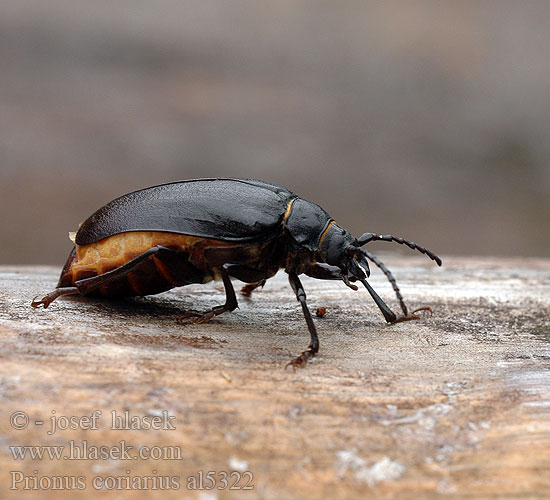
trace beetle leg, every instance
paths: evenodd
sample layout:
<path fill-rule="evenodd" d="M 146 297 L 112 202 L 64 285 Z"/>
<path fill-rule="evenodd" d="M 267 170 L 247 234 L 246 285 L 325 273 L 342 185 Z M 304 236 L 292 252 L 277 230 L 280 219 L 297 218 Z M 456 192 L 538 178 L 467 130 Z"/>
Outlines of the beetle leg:
<path fill-rule="evenodd" d="M 159 245 L 150 248 L 130 261 L 119 267 L 99 275 L 79 280 L 74 283 L 81 295 L 85 295 L 104 285 L 116 280 L 126 275 L 138 267 L 146 259 L 160 252 L 176 252 L 178 251 Z"/>
<path fill-rule="evenodd" d="M 341 280 L 350 288 L 355 291 L 357 291 L 358 287 L 350 282 L 358 279 L 354 276 L 351 277 L 346 274 L 342 273 L 342 271 L 339 267 L 330 265 L 323 263 L 318 263 L 311 266 L 304 271 L 305 274 L 313 278 L 319 279 L 332 280 Z"/>
<path fill-rule="evenodd" d="M 57 288 L 53 291 L 49 293 L 40 300 L 33 299 L 32 306 L 36 308 L 42 305 L 46 308 L 59 296 L 76 294 L 85 295 L 104 285 L 109 283 L 126 275 L 140 265 L 147 258 L 161 251 L 174 252 L 176 251 L 159 245 L 151 248 L 136 257 L 125 264 L 117 268 L 102 274 L 88 278 L 82 279 L 75 282 L 73 287 L 65 287 Z"/>
<path fill-rule="evenodd" d="M 395 314 L 385 303 L 378 295 L 366 280 L 367 279 L 362 279 L 361 281 L 367 289 L 384 316 L 387 322 L 391 324 L 412 320 L 420 319 L 420 316 L 416 313 L 420 311 L 425 310 L 432 312 L 431 308 L 427 306 L 422 307 L 415 310 L 410 313 L 408 312 L 402 316 L 398 317 Z"/>
<path fill-rule="evenodd" d="M 405 303 L 402 295 L 394 277 L 390 270 L 374 255 L 370 252 L 368 250 L 362 249 L 362 251 L 366 257 L 367 257 L 376 265 L 380 268 L 387 278 L 391 285 L 396 295 L 401 307 L 404 316 L 408 316 L 408 309 Z"/>
<path fill-rule="evenodd" d="M 317 332 L 310 312 L 307 306 L 306 299 L 306 295 L 302 284 L 297 275 L 294 271 L 289 271 L 289 282 L 296 295 L 297 299 L 301 305 L 311 338 L 311 342 L 307 349 L 301 353 L 301 355 L 290 361 L 286 366 L 290 366 L 304 368 L 307 363 L 319 350 L 319 342 Z"/>
<path fill-rule="evenodd" d="M 239 264 L 226 264 L 226 268 L 230 276 L 246 283 L 248 283 L 241 288 L 241 293 L 246 296 L 250 296 L 253 291 L 257 288 L 265 285 L 267 279 L 274 275 L 279 268 L 271 269 L 254 269 L 254 268 Z"/>
<path fill-rule="evenodd" d="M 255 283 L 248 283 L 244 285 L 241 289 L 241 294 L 245 296 L 246 297 L 250 297 L 250 296 L 254 290 L 255 290 L 259 287 L 263 287 L 267 281 L 264 279 L 259 282 Z"/>
<path fill-rule="evenodd" d="M 420 319 L 420 317 L 417 313 L 420 311 L 427 311 L 432 313 L 432 309 L 428 306 L 421 307 L 411 312 L 410 313 L 407 306 L 405 303 L 402 295 L 394 277 L 390 270 L 375 256 L 370 252 L 368 250 L 362 249 L 362 253 L 371 260 L 374 264 L 378 266 L 386 276 L 392 287 L 396 295 L 403 313 L 403 315 L 394 319 L 390 323 L 395 323 L 412 320 Z"/>
<path fill-rule="evenodd" d="M 396 322 L 397 318 L 395 314 L 385 303 L 369 284 L 366 279 L 361 279 L 361 281 L 370 294 L 374 301 L 381 311 L 385 318 L 388 323 L 392 323 Z"/>
<path fill-rule="evenodd" d="M 187 319 L 192 317 L 195 318 L 192 323 L 202 323 L 210 320 L 214 317 L 228 311 L 232 311 L 238 307 L 238 304 L 233 286 L 230 279 L 228 271 L 229 265 L 226 264 L 220 267 L 220 272 L 225 289 L 226 295 L 226 300 L 225 304 L 213 308 L 209 311 L 202 313 L 191 311 L 186 312 L 179 316 L 177 320 L 180 323 Z"/>
<path fill-rule="evenodd" d="M 43 297 L 42 299 L 38 300 L 37 299 L 38 296 L 34 297 L 34 298 L 31 304 L 32 307 L 37 308 L 43 305 L 44 309 L 48 307 L 54 300 L 60 296 L 66 295 L 79 294 L 79 291 L 77 287 L 64 287 L 62 288 L 57 288 Z"/>
<path fill-rule="evenodd" d="M 416 314 L 420 311 L 428 311 L 431 315 L 433 312 L 430 306 L 423 306 L 413 311 L 408 313 L 405 315 L 398 317 L 393 321 L 391 323 L 393 324 L 401 322 L 420 319 L 421 317 L 420 315 Z"/>
<path fill-rule="evenodd" d="M 336 266 L 332 266 L 324 263 L 316 263 L 307 268 L 304 272 L 307 276 L 317 279 L 330 280 L 342 280 L 342 273 L 340 268 Z"/>

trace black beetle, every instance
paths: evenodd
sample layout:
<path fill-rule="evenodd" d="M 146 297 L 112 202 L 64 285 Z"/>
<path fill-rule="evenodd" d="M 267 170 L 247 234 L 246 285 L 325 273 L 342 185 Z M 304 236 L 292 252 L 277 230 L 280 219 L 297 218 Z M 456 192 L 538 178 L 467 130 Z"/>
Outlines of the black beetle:
<path fill-rule="evenodd" d="M 303 274 L 320 279 L 340 280 L 356 291 L 355 281 L 360 281 L 366 288 L 389 323 L 419 318 L 415 312 L 432 309 L 425 307 L 409 312 L 393 276 L 384 264 L 362 246 L 373 240 L 394 241 L 426 254 L 440 266 L 442 262 L 434 253 L 410 241 L 390 235 L 364 234 L 357 239 L 341 227 L 318 205 L 299 197 L 287 188 L 263 181 L 232 178 L 211 178 L 168 183 L 129 193 L 112 201 L 97 211 L 83 223 L 76 234 L 75 245 L 63 269 L 56 289 L 39 300 L 33 299 L 32 307 L 46 307 L 59 296 L 72 294 L 116 297 L 149 295 L 193 283 L 204 283 L 220 277 L 225 285 L 226 302 L 204 313 L 186 312 L 178 320 L 195 317 L 195 322 L 203 322 L 237 307 L 237 301 L 230 277 L 247 283 L 242 292 L 249 294 L 283 267 L 288 274 L 290 283 L 302 308 L 311 338 L 310 347 L 288 364 L 300 368 L 319 351 L 319 342 L 315 326 L 306 302 L 306 295 L 298 275 Z M 391 283 L 404 313 L 398 318 L 365 280 L 370 274 L 368 259 L 379 266 Z"/>

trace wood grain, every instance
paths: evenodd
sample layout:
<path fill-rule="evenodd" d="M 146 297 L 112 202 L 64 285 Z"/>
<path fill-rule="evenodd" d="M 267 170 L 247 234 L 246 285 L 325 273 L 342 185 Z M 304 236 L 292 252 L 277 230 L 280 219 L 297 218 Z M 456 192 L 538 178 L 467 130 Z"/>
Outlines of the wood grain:
<path fill-rule="evenodd" d="M 30 308 L 31 298 L 54 287 L 60 270 L 48 267 L 0 267 L 0 497 L 5 498 L 197 498 L 334 499 L 357 498 L 437 498 L 448 496 L 475 498 L 542 498 L 550 495 L 550 260 L 537 259 L 447 258 L 440 270 L 422 258 L 385 256 L 410 306 L 432 305 L 434 314 L 415 321 L 388 327 L 365 291 L 353 292 L 341 283 L 303 279 L 311 310 L 326 306 L 326 316 L 316 319 L 322 345 L 319 356 L 304 370 L 285 370 L 285 364 L 307 346 L 309 340 L 302 314 L 283 273 L 247 298 L 240 298 L 240 308 L 202 325 L 177 325 L 175 319 L 183 308 L 206 309 L 223 302 L 224 295 L 217 284 L 184 287 L 153 297 L 112 302 L 96 299 L 61 298 L 44 311 Z M 14 460 L 9 446 L 67 446 L 71 439 L 76 444 L 112 446 L 171 446 L 181 453 L 181 459 Z M 189 491 L 187 479 L 209 471 L 228 472 L 251 470 L 254 491 L 231 490 Z M 98 476 L 144 477 L 156 475 L 178 477 L 180 489 L 97 491 L 91 482 Z M 84 476 L 86 488 L 80 491 L 30 490 L 9 490 L 14 475 L 9 471 L 19 471 L 27 477 Z M 127 410 L 132 416 L 171 417 L 176 430 L 112 430 L 111 411 L 121 415 Z M 76 427 L 47 435 L 51 416 L 91 416 L 94 410 L 101 410 L 97 430 Z M 380 273 L 373 272 L 371 283 L 396 311 L 391 289 Z M 29 426 L 19 430 L 10 425 L 10 418 L 17 410 L 29 416 Z"/>

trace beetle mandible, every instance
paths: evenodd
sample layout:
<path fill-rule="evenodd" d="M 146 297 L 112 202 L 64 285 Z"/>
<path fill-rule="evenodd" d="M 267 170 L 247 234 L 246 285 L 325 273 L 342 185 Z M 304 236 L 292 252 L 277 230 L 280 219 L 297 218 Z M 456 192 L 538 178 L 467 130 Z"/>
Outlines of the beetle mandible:
<path fill-rule="evenodd" d="M 221 278 L 225 288 L 226 302 L 204 313 L 186 312 L 177 320 L 193 318 L 196 323 L 204 322 L 226 311 L 233 311 L 238 304 L 230 277 L 247 283 L 242 293 L 249 294 L 282 268 L 287 272 L 290 284 L 301 306 L 311 338 L 309 347 L 286 366 L 303 367 L 319 351 L 319 340 L 299 274 L 319 279 L 341 280 L 349 287 L 357 291 L 356 281 L 361 282 L 368 291 L 389 324 L 418 318 L 417 311 L 432 309 L 425 307 L 409 312 L 393 276 L 381 261 L 362 246 L 374 240 L 393 241 L 419 251 L 441 265 L 441 259 L 432 252 L 417 244 L 399 237 L 366 233 L 357 238 L 341 227 L 319 206 L 298 196 L 287 188 L 264 181 L 233 178 L 207 178 L 168 183 L 136 191 L 117 198 L 98 210 L 81 225 L 74 239 L 75 245 L 62 271 L 56 288 L 39 300 L 35 297 L 31 306 L 47 308 L 58 296 L 70 295 L 116 297 L 141 296 L 163 292 L 172 288 Z M 379 267 L 390 281 L 402 309 L 402 315 L 398 316 L 386 305 L 366 280 L 370 275 L 369 260 Z"/>

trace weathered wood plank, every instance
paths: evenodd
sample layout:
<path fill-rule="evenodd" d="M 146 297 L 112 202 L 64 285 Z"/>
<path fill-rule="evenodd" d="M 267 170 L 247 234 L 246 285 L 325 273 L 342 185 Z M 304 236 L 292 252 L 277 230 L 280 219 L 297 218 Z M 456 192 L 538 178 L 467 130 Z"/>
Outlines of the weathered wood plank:
<path fill-rule="evenodd" d="M 411 306 L 432 305 L 434 314 L 415 321 L 388 327 L 365 291 L 353 292 L 340 283 L 303 279 L 311 308 L 327 306 L 327 316 L 316 320 L 321 338 L 321 353 L 305 370 L 284 370 L 287 361 L 307 346 L 309 339 L 299 307 L 283 275 L 279 275 L 248 299 L 240 298 L 240 309 L 203 325 L 176 325 L 175 319 L 182 308 L 206 309 L 224 300 L 216 285 L 194 286 L 143 299 L 118 302 L 61 298 L 45 311 L 29 308 L 31 298 L 54 287 L 58 268 L 0 268 L 0 457 L 2 498 L 200 498 L 199 492 L 187 491 L 187 478 L 203 471 L 250 470 L 253 474 L 254 491 L 215 490 L 210 498 L 435 498 L 448 494 L 480 498 L 509 496 L 538 499 L 550 494 L 550 260 L 448 258 L 440 270 L 421 258 L 388 256 L 387 260 Z M 114 447 L 122 440 L 130 447 L 168 445 L 181 449 L 181 460 L 13 460 L 9 445 L 66 445 L 70 441 Z M 121 490 L 99 494 L 93 486 L 94 476 L 155 476 L 179 477 L 180 490 Z M 10 492 L 11 471 L 20 471 L 29 478 L 47 476 L 84 476 L 84 491 L 23 490 L 24 482 Z M 111 430 L 111 410 L 139 416 L 172 415 L 175 430 Z M 69 429 L 48 436 L 50 417 L 90 415 L 100 409 L 99 430 Z M 391 289 L 379 273 L 370 281 L 395 309 Z M 10 416 L 18 410 L 29 416 L 30 426 L 20 431 L 10 425 Z"/>

